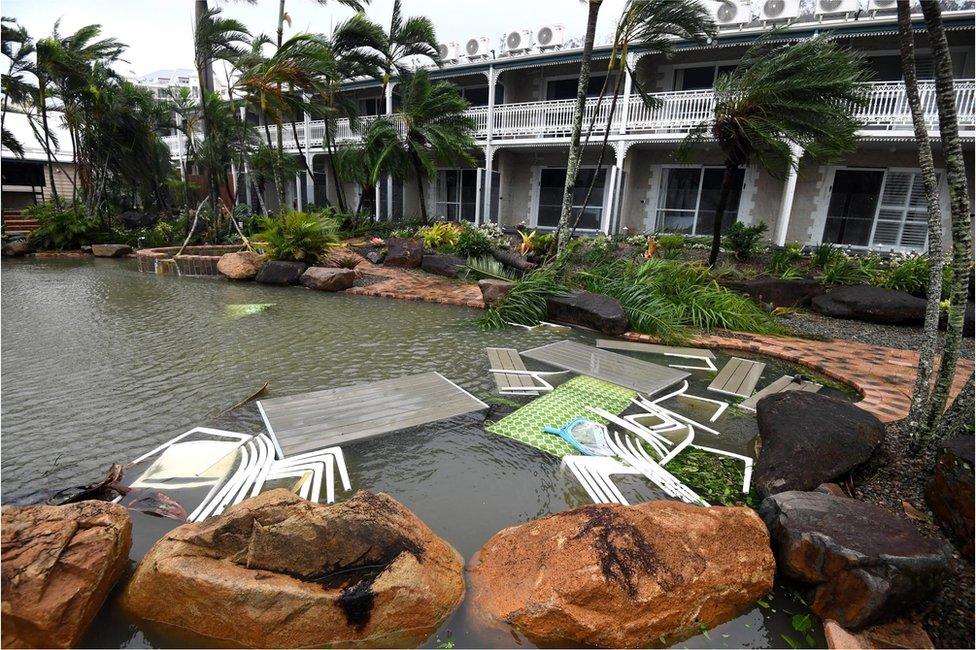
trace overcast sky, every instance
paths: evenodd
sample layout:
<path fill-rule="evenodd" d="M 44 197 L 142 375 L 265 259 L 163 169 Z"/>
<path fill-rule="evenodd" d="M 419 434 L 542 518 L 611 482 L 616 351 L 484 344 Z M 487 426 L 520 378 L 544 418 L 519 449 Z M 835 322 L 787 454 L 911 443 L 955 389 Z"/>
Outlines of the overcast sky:
<path fill-rule="evenodd" d="M 60 18 L 62 34 L 87 24 L 102 24 L 104 35 L 117 38 L 129 46 L 124 56 L 128 63 L 118 66 L 120 72 L 140 75 L 162 68 L 192 67 L 191 25 L 194 0 L 3 0 L 3 15 L 17 18 L 34 37 L 49 35 L 55 22 Z M 537 28 L 542 25 L 557 23 L 565 25 L 567 38 L 581 36 L 585 30 L 586 4 L 580 0 L 402 0 L 405 15 L 426 15 L 434 21 L 440 41 L 463 41 L 472 36 L 488 36 L 495 40 L 512 29 Z M 292 16 L 292 27 L 285 34 L 305 31 L 328 32 L 335 23 L 350 14 L 349 10 L 331 3 L 323 7 L 313 0 L 286 0 L 286 11 Z M 253 6 L 238 2 L 218 2 L 225 14 L 242 20 L 252 32 L 273 35 L 277 26 L 278 0 L 260 0 Z M 604 0 L 597 35 L 610 33 L 625 0 Z M 393 0 L 374 0 L 367 8 L 367 14 L 381 24 L 388 25 Z"/>

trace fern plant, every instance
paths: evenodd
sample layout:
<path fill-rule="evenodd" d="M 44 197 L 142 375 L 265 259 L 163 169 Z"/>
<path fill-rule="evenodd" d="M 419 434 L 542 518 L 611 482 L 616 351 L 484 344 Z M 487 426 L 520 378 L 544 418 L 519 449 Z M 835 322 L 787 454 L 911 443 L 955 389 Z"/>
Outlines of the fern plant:
<path fill-rule="evenodd" d="M 313 264 L 318 261 L 326 249 L 339 242 L 339 223 L 333 210 L 327 209 L 319 212 L 311 213 L 289 210 L 279 215 L 262 217 L 258 222 L 259 231 L 253 236 L 253 243 L 273 260 L 300 261 Z"/>

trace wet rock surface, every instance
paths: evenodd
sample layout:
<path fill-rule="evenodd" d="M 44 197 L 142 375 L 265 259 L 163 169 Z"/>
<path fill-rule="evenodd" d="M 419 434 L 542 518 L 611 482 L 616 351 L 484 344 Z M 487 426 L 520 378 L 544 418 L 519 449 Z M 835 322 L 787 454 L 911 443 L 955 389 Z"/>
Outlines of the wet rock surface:
<path fill-rule="evenodd" d="M 948 440 L 943 444 L 935 466 L 934 476 L 926 489 L 926 499 L 936 517 L 941 525 L 964 553 L 970 556 L 973 554 L 974 534 L 974 505 L 976 501 L 974 490 L 974 437 L 970 435 L 961 435 Z"/>
<path fill-rule="evenodd" d="M 235 280 L 253 280 L 262 267 L 268 260 L 267 256 L 251 251 L 241 251 L 222 255 L 217 264 L 217 270 L 227 278 Z"/>
<path fill-rule="evenodd" d="M 77 644 L 128 564 L 128 556 L 131 545 L 131 521 L 125 508 L 119 505 L 98 501 L 84 501 L 64 506 L 44 506 L 3 507 L 2 512 L 2 564 L 2 596 L 1 637 L 3 647 L 72 647 Z"/>
<path fill-rule="evenodd" d="M 757 417 L 761 446 L 755 467 L 753 484 L 762 497 L 791 490 L 813 490 L 820 485 L 841 477 L 868 460 L 885 436 L 885 427 L 875 416 L 847 401 L 820 394 L 801 391 L 788 391 L 765 397 L 757 403 Z"/>
<path fill-rule="evenodd" d="M 481 291 L 484 303 L 487 307 L 491 307 L 501 302 L 513 287 L 513 283 L 507 281 L 487 278 L 479 280 L 478 284 Z"/>
<path fill-rule="evenodd" d="M 416 646 L 434 632 L 460 603 L 464 595 L 463 562 L 458 553 L 401 504 L 387 495 L 362 491 L 346 501 L 329 506 L 310 503 L 285 490 L 274 490 L 246 500 L 207 522 L 182 525 L 159 540 L 141 562 L 122 595 L 122 607 L 136 617 L 159 624 L 178 627 L 226 643 L 256 647 L 316 647 L 358 644 L 370 646 Z"/>
<path fill-rule="evenodd" d="M 36 250 L 28 241 L 18 241 L 4 244 L 0 250 L 3 257 L 21 257 L 34 254 Z"/>
<path fill-rule="evenodd" d="M 457 277 L 459 268 L 466 263 L 465 259 L 457 256 L 437 254 L 425 254 L 422 259 L 421 268 L 425 272 L 446 277 Z"/>
<path fill-rule="evenodd" d="M 298 284 L 301 277 L 308 267 L 305 263 L 294 261 L 269 261 L 262 266 L 255 277 L 255 281 L 262 284 L 283 285 L 293 285 Z"/>
<path fill-rule="evenodd" d="M 404 238 L 391 238 L 387 240 L 387 252 L 384 260 L 384 264 L 390 266 L 406 268 L 417 268 L 421 266 L 422 261 L 424 254 L 422 241 L 416 239 Z"/>
<path fill-rule="evenodd" d="M 899 325 L 918 325 L 924 322 L 926 301 L 905 292 L 868 285 L 836 286 L 823 295 L 813 298 L 811 305 L 813 311 L 830 317 L 865 321 L 873 323 Z"/>
<path fill-rule="evenodd" d="M 813 298 L 824 294 L 826 289 L 818 280 L 808 278 L 791 280 L 773 278 L 759 278 L 751 280 L 728 281 L 721 283 L 727 288 L 735 292 L 744 294 L 760 304 L 768 304 L 774 307 L 804 307 L 809 306 Z"/>
<path fill-rule="evenodd" d="M 123 257 L 132 254 L 133 250 L 130 246 L 123 244 L 91 244 L 92 253 L 95 257 L 112 258 Z"/>
<path fill-rule="evenodd" d="M 652 501 L 629 507 L 602 504 L 581 507 L 500 531 L 483 546 L 469 568 L 472 591 L 472 611 L 483 625 L 509 624 L 536 643 L 544 646 L 589 645 L 608 647 L 642 647 L 667 645 L 700 633 L 701 625 L 712 627 L 743 613 L 772 588 L 775 565 L 763 523 L 750 508 L 702 508 L 669 501 Z"/>
<path fill-rule="evenodd" d="M 552 296 L 547 299 L 547 317 L 550 321 L 586 327 L 610 335 L 620 335 L 627 331 L 629 319 L 620 302 L 610 297 L 586 291 L 574 291 L 564 296 Z"/>
<path fill-rule="evenodd" d="M 302 285 L 315 290 L 334 292 L 343 291 L 353 286 L 356 279 L 356 271 L 351 269 L 324 267 L 311 267 L 304 272 L 300 279 Z"/>
<path fill-rule="evenodd" d="M 779 570 L 786 576 L 812 586 L 811 610 L 822 617 L 835 620 L 846 629 L 857 631 L 867 626 L 889 621 L 899 614 L 929 600 L 940 588 L 949 561 L 939 543 L 921 535 L 907 519 L 898 517 L 875 505 L 854 499 L 836 497 L 818 492 L 789 491 L 768 497 L 761 504 L 760 513 L 769 528 Z"/>

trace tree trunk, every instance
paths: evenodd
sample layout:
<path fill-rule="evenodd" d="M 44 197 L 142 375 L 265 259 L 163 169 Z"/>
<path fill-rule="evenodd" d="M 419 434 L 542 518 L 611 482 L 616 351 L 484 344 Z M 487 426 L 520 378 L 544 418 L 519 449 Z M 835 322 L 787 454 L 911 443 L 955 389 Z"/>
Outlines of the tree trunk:
<path fill-rule="evenodd" d="M 272 174 L 275 185 L 279 210 L 284 204 L 285 200 L 283 184 L 280 171 L 280 166 L 278 163 L 278 155 L 272 144 L 270 132 L 267 122 L 267 120 L 262 120 L 266 138 L 267 145 L 273 157 L 272 162 Z"/>
<path fill-rule="evenodd" d="M 582 124 L 589 83 L 592 56 L 597 20 L 602 0 L 588 0 L 588 17 L 575 107 L 573 125 L 567 163 L 567 170 L 560 216 L 557 231 L 557 251 L 562 252 L 567 244 L 570 234 L 570 223 L 572 208 L 572 200 L 576 178 L 580 164 L 581 152 L 580 140 L 582 128 Z"/>
<path fill-rule="evenodd" d="M 210 139 L 212 129 L 206 107 L 206 99 L 214 90 L 212 63 L 208 57 L 196 51 L 198 81 L 200 85 L 200 103 L 205 141 Z M 210 164 L 209 169 L 205 171 L 205 179 L 207 183 L 211 209 L 217 212 L 217 190 L 215 184 L 216 180 L 213 173 L 215 167 L 212 146 L 208 155 Z M 209 10 L 207 0 L 195 0 L 195 19 L 194 28 L 196 29 L 201 20 L 206 19 Z M 194 43 L 196 44 L 196 33 L 194 33 Z M 192 138 L 192 132 L 188 137 Z"/>
<path fill-rule="evenodd" d="M 213 92 L 215 88 L 212 69 L 205 69 L 204 73 L 200 79 L 201 89 L 201 96 L 206 92 Z M 195 0 L 195 24 L 199 24 L 202 19 L 204 19 L 209 11 L 208 0 Z"/>
<path fill-rule="evenodd" d="M 737 166 L 733 160 L 725 160 L 725 169 L 719 199 L 717 203 L 713 223 L 712 243 L 709 258 L 709 266 L 713 268 L 716 263 L 720 251 L 722 226 L 725 212 L 731 195 L 734 188 L 735 174 Z"/>
<path fill-rule="evenodd" d="M 969 276 L 973 261 L 972 223 L 965 165 L 960 140 L 951 61 L 939 3 L 922 1 L 921 5 L 927 26 L 930 45 L 935 66 L 935 83 L 940 132 L 949 190 L 953 245 L 952 268 L 953 274 L 948 323 L 936 385 L 932 395 L 929 419 L 930 430 L 935 428 L 942 417 L 955 374 L 968 294 Z"/>
<path fill-rule="evenodd" d="M 908 103 L 911 111 L 928 214 L 928 254 L 930 269 L 927 303 L 918 370 L 908 420 L 909 436 L 916 442 L 922 438 L 927 427 L 933 369 L 938 338 L 943 264 L 941 212 L 932 152 L 919 95 L 914 53 L 914 37 L 911 21 L 911 8 L 909 3 L 898 3 L 898 22 L 901 52 L 901 60 Z"/>
<path fill-rule="evenodd" d="M 348 211 L 341 182 L 334 164 L 335 152 L 331 123 L 327 118 L 324 123 L 324 133 L 327 150 L 329 154 L 329 166 L 336 188 L 336 197 L 339 210 L 344 213 Z"/>
<path fill-rule="evenodd" d="M 969 378 L 941 420 L 931 437 L 930 442 L 937 443 L 954 436 L 965 433 L 973 435 L 974 391 L 974 374 L 970 374 Z"/>
<path fill-rule="evenodd" d="M 39 90 L 38 94 L 41 117 L 45 151 L 48 163 L 48 169 L 52 195 L 55 205 L 55 210 L 60 210 L 60 200 L 55 183 L 54 170 L 54 163 L 50 147 L 50 134 L 47 115 L 45 86 L 43 82 L 39 82 Z"/>
<path fill-rule="evenodd" d="M 421 208 L 422 223 L 426 226 L 429 222 L 429 218 L 426 203 L 423 179 L 422 165 L 418 157 L 414 153 L 413 157 L 414 161 L 414 171 L 417 181 L 418 194 Z"/>

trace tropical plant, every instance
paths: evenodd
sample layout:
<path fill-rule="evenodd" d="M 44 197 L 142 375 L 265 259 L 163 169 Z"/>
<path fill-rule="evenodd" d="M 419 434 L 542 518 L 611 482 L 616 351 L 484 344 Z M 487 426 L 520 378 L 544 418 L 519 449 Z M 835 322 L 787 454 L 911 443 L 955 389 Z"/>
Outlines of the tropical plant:
<path fill-rule="evenodd" d="M 715 83 L 714 117 L 694 127 L 678 149 L 679 158 L 689 158 L 693 146 L 710 137 L 717 141 L 725 156 L 725 172 L 715 211 L 709 265 L 714 265 L 719 253 L 723 220 L 733 191 L 738 169 L 754 162 L 775 177 L 784 177 L 789 168 L 798 166 L 800 150 L 816 161 L 829 161 L 854 150 L 859 123 L 852 112 L 866 103 L 866 91 L 861 82 L 868 80 L 861 56 L 843 48 L 825 36 L 821 35 L 798 42 L 774 43 L 772 35 L 759 39 L 745 54 L 734 71 L 719 77 Z"/>
<path fill-rule="evenodd" d="M 659 249 L 666 251 L 682 251 L 685 247 L 685 236 L 679 233 L 662 233 L 655 236 L 656 241 Z"/>
<path fill-rule="evenodd" d="M 25 218 L 37 219 L 39 227 L 31 232 L 28 239 L 33 245 L 42 250 L 66 250 L 77 249 L 90 242 L 91 237 L 98 229 L 97 225 L 88 215 L 81 204 L 77 202 L 59 203 L 51 201 L 26 208 L 21 212 Z"/>
<path fill-rule="evenodd" d="M 466 263 L 459 272 L 459 277 L 464 280 L 476 280 L 485 278 L 512 281 L 518 279 L 518 276 L 512 271 L 506 268 L 502 263 L 491 257 L 469 257 Z"/>
<path fill-rule="evenodd" d="M 9 61 L 7 71 L 0 76 L 0 90 L 2 90 L 2 108 L 0 108 L 0 132 L 2 132 L 2 146 L 15 155 L 22 158 L 24 154 L 23 146 L 5 126 L 5 119 L 11 103 L 20 110 L 30 103 L 36 89 L 25 79 L 25 75 L 33 73 L 34 67 L 31 57 L 35 51 L 34 43 L 24 26 L 18 24 L 14 18 L 3 17 L 0 21 L 0 50 Z"/>
<path fill-rule="evenodd" d="M 429 220 L 425 196 L 424 179 L 434 179 L 439 165 L 464 166 L 475 163 L 472 156 L 474 120 L 465 112 L 469 105 L 452 82 L 432 81 L 426 68 L 402 75 L 400 82 L 401 107 L 398 116 L 401 122 L 401 128 L 386 118 L 376 120 L 375 136 L 380 147 L 379 159 L 388 169 L 401 170 L 410 169 L 416 179 L 423 223 Z"/>
<path fill-rule="evenodd" d="M 833 243 L 826 242 L 817 246 L 811 253 L 811 264 L 820 269 L 824 269 L 831 261 L 844 256 L 844 253 Z"/>
<path fill-rule="evenodd" d="M 509 292 L 501 302 L 487 309 L 479 321 L 485 329 L 500 329 L 509 324 L 536 325 L 545 319 L 547 311 L 547 299 L 551 296 L 561 294 L 567 291 L 567 287 L 561 282 L 559 265 L 551 264 L 531 272 L 513 285 Z"/>
<path fill-rule="evenodd" d="M 275 260 L 286 260 L 316 263 L 327 247 L 338 243 L 339 224 L 334 211 L 326 209 L 316 213 L 287 210 L 278 215 L 260 217 L 258 222 L 260 229 L 253 237 L 253 244 Z"/>
<path fill-rule="evenodd" d="M 864 283 L 869 279 L 861 265 L 857 260 L 845 254 L 829 260 L 823 268 L 820 280 L 825 284 L 848 285 Z"/>
<path fill-rule="evenodd" d="M 493 243 L 488 234 L 483 230 L 469 225 L 465 222 L 462 226 L 455 247 L 455 254 L 467 258 L 490 258 L 493 247 Z"/>
<path fill-rule="evenodd" d="M 924 295 L 929 290 L 930 268 L 930 258 L 926 255 L 912 255 L 901 258 L 892 258 L 886 267 L 880 271 L 877 277 L 876 284 L 882 287 L 906 292 L 918 295 Z M 941 299 L 941 267 L 940 270 L 940 280 L 936 290 L 935 301 L 937 305 Z"/>
<path fill-rule="evenodd" d="M 768 228 L 767 224 L 760 222 L 754 225 L 747 225 L 740 222 L 734 222 L 726 231 L 724 238 L 724 247 L 732 252 L 736 259 L 742 261 L 750 259 L 760 250 L 760 243 Z"/>
<path fill-rule="evenodd" d="M 459 240 L 461 233 L 461 227 L 455 223 L 439 221 L 418 230 L 417 235 L 423 240 L 425 248 L 440 252 L 449 253 L 454 252 Z"/>
<path fill-rule="evenodd" d="M 603 113 L 600 108 L 612 77 L 614 83 L 607 122 L 612 122 L 625 75 L 635 82 L 635 87 L 648 105 L 656 105 L 656 101 L 645 92 L 638 76 L 629 67 L 628 54 L 631 47 L 639 46 L 643 52 L 670 57 L 678 40 L 703 42 L 715 35 L 717 31 L 708 9 L 703 4 L 690 0 L 628 0 L 617 22 L 607 68 L 608 73 L 587 130 L 584 144 L 588 142 L 595 129 L 595 118 Z M 571 223 L 574 190 L 581 158 L 582 117 L 589 89 L 592 52 L 596 25 L 602 0 L 588 0 L 588 14 L 569 150 L 567 160 L 567 171 L 560 217 L 556 233 L 557 248 L 560 252 L 564 250 L 580 216 L 584 213 L 594 190 L 597 174 L 594 175 L 575 220 Z M 604 133 L 597 165 L 598 169 L 602 166 L 611 129 L 602 129 Z"/>
<path fill-rule="evenodd" d="M 381 65 L 383 72 L 382 80 L 384 97 L 391 78 L 395 75 L 402 75 L 410 70 L 405 64 L 409 61 L 415 62 L 419 59 L 425 59 L 439 64 L 438 42 L 432 20 L 426 17 L 402 17 L 401 0 L 394 0 L 389 31 L 385 33 L 379 49 L 383 61 Z"/>
<path fill-rule="evenodd" d="M 802 245 L 797 242 L 792 242 L 787 244 L 783 247 L 772 252 L 766 266 L 766 270 L 770 275 L 777 276 L 784 279 L 793 279 L 801 276 L 798 266 L 799 262 L 803 258 Z"/>

